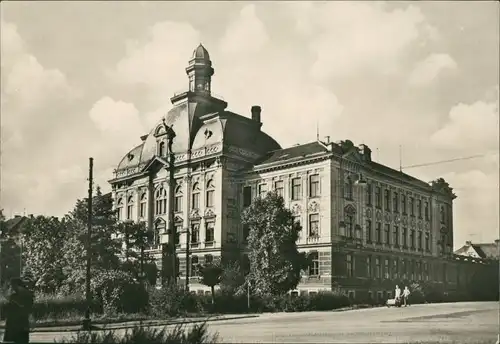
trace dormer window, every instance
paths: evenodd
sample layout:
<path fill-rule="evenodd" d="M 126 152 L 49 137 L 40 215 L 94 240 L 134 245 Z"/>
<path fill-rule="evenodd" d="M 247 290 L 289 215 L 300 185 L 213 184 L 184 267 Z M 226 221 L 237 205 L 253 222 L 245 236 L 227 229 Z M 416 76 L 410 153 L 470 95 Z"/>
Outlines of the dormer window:
<path fill-rule="evenodd" d="M 161 141 L 158 145 L 158 155 L 162 157 L 165 156 L 165 142 Z"/>

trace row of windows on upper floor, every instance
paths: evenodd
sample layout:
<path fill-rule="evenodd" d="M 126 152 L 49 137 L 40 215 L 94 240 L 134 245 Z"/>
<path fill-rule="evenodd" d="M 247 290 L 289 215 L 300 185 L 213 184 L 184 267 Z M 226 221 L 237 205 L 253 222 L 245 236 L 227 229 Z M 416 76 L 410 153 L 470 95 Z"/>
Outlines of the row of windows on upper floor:
<path fill-rule="evenodd" d="M 367 184 L 366 191 L 366 203 L 369 207 L 373 205 L 373 195 L 375 198 L 375 206 L 382 209 L 382 203 L 384 204 L 384 209 L 390 211 L 391 207 L 394 212 L 398 213 L 400 205 L 403 214 L 407 214 L 408 209 L 411 217 L 416 215 L 420 218 L 425 217 L 426 221 L 430 219 L 429 202 L 418 199 L 416 203 L 414 197 L 409 197 L 407 203 L 406 195 L 393 192 L 392 204 L 390 197 L 391 191 L 387 189 L 384 192 L 384 203 L 382 200 L 382 190 L 380 186 L 373 188 L 372 184 Z M 308 176 L 308 198 L 318 197 L 321 195 L 320 178 L 318 174 Z M 290 188 L 290 196 L 291 200 L 298 200 L 302 199 L 302 178 L 298 177 L 291 179 Z M 354 184 L 351 178 L 347 177 L 344 187 L 344 198 L 350 200 L 354 199 Z M 252 199 L 252 195 L 251 186 L 245 186 L 243 192 L 243 207 L 250 206 Z M 274 181 L 273 190 L 280 196 L 284 197 L 284 183 L 282 180 Z M 268 183 L 262 183 L 258 185 L 257 195 L 263 197 L 268 191 Z M 446 216 L 445 211 L 445 207 L 441 205 L 440 212 L 440 217 L 441 223 L 445 223 Z"/>
<path fill-rule="evenodd" d="M 156 215 L 167 214 L 167 190 L 163 187 L 159 187 L 154 194 L 155 205 L 154 209 Z M 192 187 L 191 194 L 191 209 L 199 209 L 202 191 L 199 182 L 195 182 Z M 214 207 L 215 184 L 211 178 L 206 184 L 205 195 L 205 207 Z M 183 212 L 183 194 L 182 185 L 178 185 L 175 189 L 174 202 L 174 212 Z M 147 200 L 147 193 L 145 192 L 141 194 L 139 201 L 139 218 L 146 218 Z M 129 220 L 134 218 L 134 196 L 130 196 L 127 198 L 126 209 L 126 215 L 125 219 Z M 122 214 L 124 205 L 123 198 L 119 198 L 117 202 L 117 214 L 118 220 L 123 220 L 123 214 Z"/>
<path fill-rule="evenodd" d="M 392 203 L 391 200 L 391 191 L 388 189 L 383 190 L 383 200 L 382 197 L 382 189 L 379 185 L 373 188 L 372 184 L 367 184 L 366 191 L 366 205 L 369 206 L 376 205 L 374 206 L 381 209 L 383 208 L 387 211 L 392 211 L 398 214 L 401 206 L 401 211 L 404 215 L 408 214 L 409 209 L 409 216 L 417 216 L 426 220 L 430 220 L 430 215 L 429 202 L 417 199 L 415 203 L 415 197 L 408 197 L 408 201 L 405 194 L 401 194 L 398 192 L 392 192 Z M 444 224 L 447 216 L 445 205 L 440 205 L 440 222 Z M 347 193 L 346 198 L 352 198 L 352 191 Z M 349 191 L 352 187 L 346 187 Z"/>

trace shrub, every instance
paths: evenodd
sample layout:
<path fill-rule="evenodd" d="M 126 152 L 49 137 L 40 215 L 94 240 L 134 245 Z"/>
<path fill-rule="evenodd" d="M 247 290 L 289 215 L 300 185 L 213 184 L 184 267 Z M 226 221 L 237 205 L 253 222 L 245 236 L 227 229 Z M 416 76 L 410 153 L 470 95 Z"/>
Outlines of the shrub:
<path fill-rule="evenodd" d="M 155 316 L 158 317 L 186 315 L 190 313 L 199 313 L 204 309 L 200 298 L 195 295 L 188 292 L 180 286 L 178 286 L 171 284 L 167 284 L 161 289 L 151 288 L 149 289 L 150 295 L 149 294 L 150 302 L 150 313 Z"/>
<path fill-rule="evenodd" d="M 166 326 L 161 330 L 145 327 L 135 326 L 131 331 L 127 331 L 121 339 L 114 331 L 94 332 L 79 332 L 67 341 L 63 340 L 57 343 L 100 343 L 119 344 L 137 343 L 146 344 L 150 343 L 179 344 L 210 344 L 218 342 L 218 334 L 213 335 L 209 334 L 207 325 L 204 323 L 200 325 L 196 324 L 187 330 L 184 325 L 178 325 L 169 331 Z"/>

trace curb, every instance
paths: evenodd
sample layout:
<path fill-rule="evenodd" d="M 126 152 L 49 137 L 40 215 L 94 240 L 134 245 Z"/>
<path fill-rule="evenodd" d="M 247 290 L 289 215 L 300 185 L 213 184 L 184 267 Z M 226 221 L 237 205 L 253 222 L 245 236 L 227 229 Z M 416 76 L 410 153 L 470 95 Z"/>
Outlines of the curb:
<path fill-rule="evenodd" d="M 135 322 L 112 324 L 95 324 L 95 331 L 116 330 L 132 328 L 136 325 L 151 326 L 163 326 L 209 322 L 241 319 L 256 318 L 260 315 L 246 315 L 244 316 L 222 317 L 185 319 L 175 320 L 157 320 L 133 321 Z M 73 325 L 72 326 L 50 327 L 34 327 L 29 333 L 39 333 L 62 332 L 78 332 L 82 327 Z"/>

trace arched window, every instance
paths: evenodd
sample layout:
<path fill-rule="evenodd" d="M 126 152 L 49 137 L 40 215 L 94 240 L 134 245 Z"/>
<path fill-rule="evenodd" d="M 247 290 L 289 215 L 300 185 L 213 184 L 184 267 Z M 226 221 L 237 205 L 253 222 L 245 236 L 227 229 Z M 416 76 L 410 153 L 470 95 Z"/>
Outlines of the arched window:
<path fill-rule="evenodd" d="M 174 207 L 174 211 L 177 212 L 182 212 L 182 201 L 183 197 L 182 190 L 182 186 L 180 185 L 178 185 L 175 190 Z"/>
<path fill-rule="evenodd" d="M 116 209 L 117 219 L 118 221 L 122 220 L 123 201 L 123 200 L 124 199 L 120 198 L 117 201 L 116 205 Z"/>
<path fill-rule="evenodd" d="M 207 182 L 206 187 L 206 207 L 213 207 L 214 205 L 214 201 L 215 187 L 214 183 L 212 179 L 211 179 Z"/>
<path fill-rule="evenodd" d="M 134 199 L 132 195 L 128 197 L 127 202 L 127 220 L 131 220 L 133 217 L 133 211 Z"/>
<path fill-rule="evenodd" d="M 308 256 L 309 260 L 308 273 L 309 276 L 318 276 L 319 274 L 319 256 L 318 252 L 314 251 L 315 252 L 310 252 Z"/>
<path fill-rule="evenodd" d="M 349 199 L 353 199 L 353 185 L 352 181 L 350 177 L 347 177 L 345 183 L 345 185 L 344 198 Z"/>
<path fill-rule="evenodd" d="M 192 209 L 199 209 L 200 191 L 200 187 L 198 182 L 195 182 L 192 188 Z"/>
<path fill-rule="evenodd" d="M 199 260 L 197 256 L 191 256 L 190 274 L 191 277 L 195 277 L 199 276 L 199 270 L 198 268 Z"/>
<path fill-rule="evenodd" d="M 155 198 L 155 215 L 167 213 L 166 212 L 166 207 L 167 195 L 166 190 L 162 187 L 161 187 L 156 191 Z"/>
<path fill-rule="evenodd" d="M 147 197 L 146 193 L 143 193 L 140 198 L 140 212 L 139 216 L 140 218 L 144 218 L 146 215 Z"/>
<path fill-rule="evenodd" d="M 165 141 L 164 143 L 163 141 L 159 143 L 158 148 L 158 155 L 162 157 L 165 156 Z"/>

